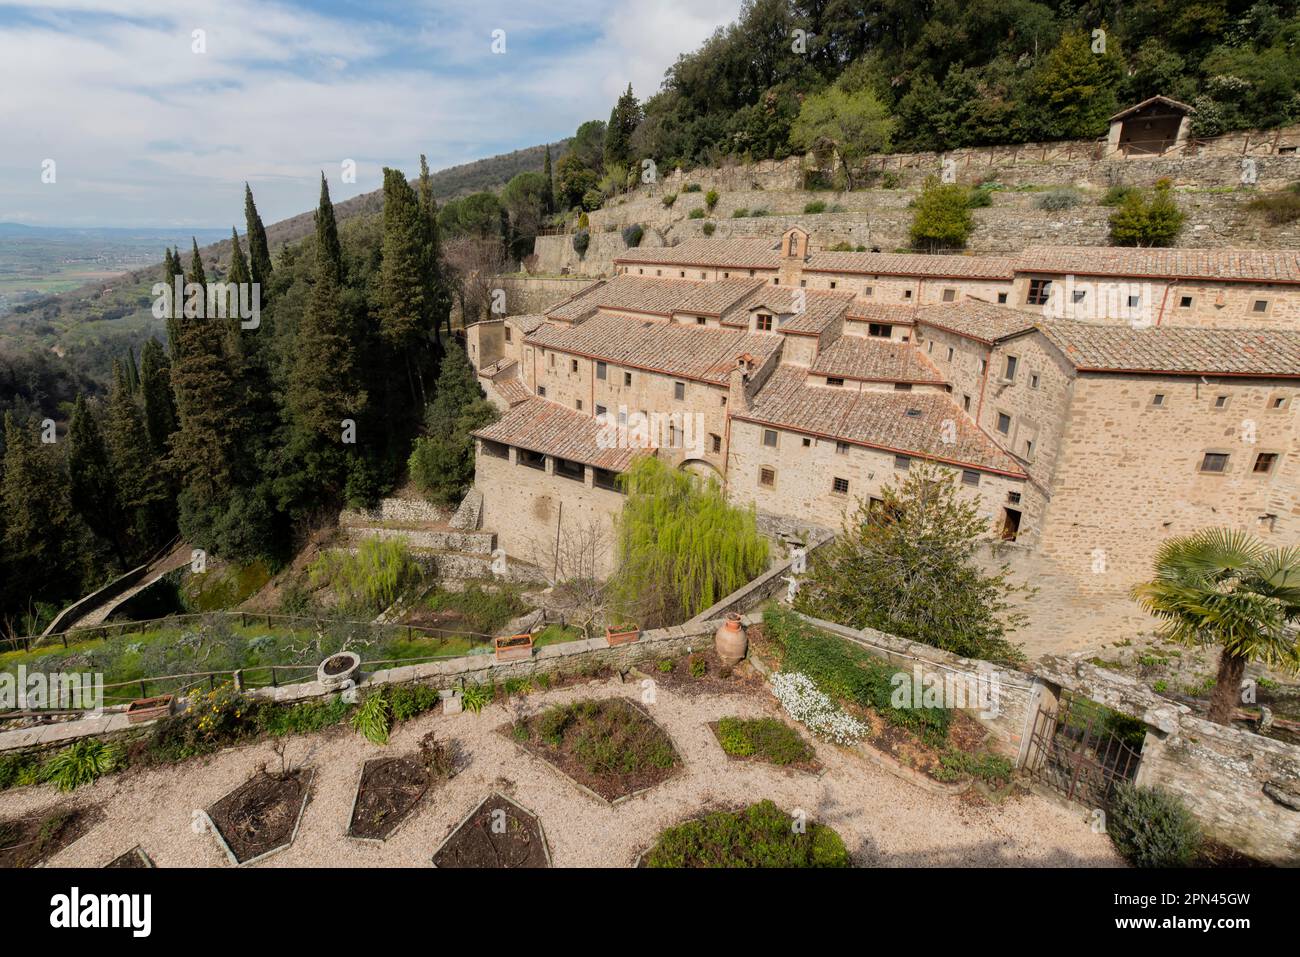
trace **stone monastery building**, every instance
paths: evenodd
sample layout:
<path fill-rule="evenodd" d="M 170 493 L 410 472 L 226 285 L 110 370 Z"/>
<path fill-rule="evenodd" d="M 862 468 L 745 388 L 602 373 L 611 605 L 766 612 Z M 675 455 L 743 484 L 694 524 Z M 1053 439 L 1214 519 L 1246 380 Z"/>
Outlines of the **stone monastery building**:
<path fill-rule="evenodd" d="M 989 519 L 990 531 L 1086 592 L 1123 590 L 1146 575 L 1159 542 L 1206 526 L 1233 525 L 1277 544 L 1300 542 L 1300 253 L 1293 251 L 1036 247 L 1011 258 L 815 251 L 803 229 L 791 228 L 778 240 L 690 240 L 673 247 L 629 249 L 615 264 L 618 271 L 539 315 L 522 315 L 470 325 L 466 345 L 487 394 L 503 411 L 500 421 L 478 432 L 476 485 L 484 497 L 483 520 L 508 554 L 549 568 L 558 543 L 587 529 L 603 528 L 602 571 L 611 563 L 612 521 L 623 505 L 616 475 L 641 453 L 719 480 L 732 502 L 755 505 L 762 527 L 774 535 L 840 528 L 845 516 L 923 459 L 943 465 Z M 658 447 L 646 450 L 632 440 L 648 419 Z"/>

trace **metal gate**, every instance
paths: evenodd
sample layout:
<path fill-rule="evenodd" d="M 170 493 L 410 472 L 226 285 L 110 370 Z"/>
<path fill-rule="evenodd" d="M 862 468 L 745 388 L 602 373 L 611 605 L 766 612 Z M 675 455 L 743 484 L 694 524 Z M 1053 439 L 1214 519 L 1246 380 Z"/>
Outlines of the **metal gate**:
<path fill-rule="evenodd" d="M 1112 726 L 1110 710 L 1085 698 L 1063 692 L 1054 710 L 1042 706 L 1036 715 L 1031 741 L 1036 760 L 1030 771 L 1035 779 L 1070 800 L 1092 807 L 1108 807 L 1115 784 L 1133 781 L 1141 761 L 1141 749 L 1126 743 Z"/>

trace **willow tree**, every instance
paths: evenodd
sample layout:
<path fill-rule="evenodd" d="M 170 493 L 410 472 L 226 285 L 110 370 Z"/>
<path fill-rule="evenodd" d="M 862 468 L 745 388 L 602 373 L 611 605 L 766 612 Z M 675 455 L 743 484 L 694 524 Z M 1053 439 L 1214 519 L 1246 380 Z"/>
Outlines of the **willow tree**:
<path fill-rule="evenodd" d="M 619 570 L 611 584 L 618 613 L 646 628 L 679 623 L 690 618 L 757 576 L 767 567 L 769 545 L 757 529 L 754 509 L 730 506 L 718 484 L 672 468 L 655 457 L 639 457 L 621 479 L 628 497 L 617 523 Z"/>

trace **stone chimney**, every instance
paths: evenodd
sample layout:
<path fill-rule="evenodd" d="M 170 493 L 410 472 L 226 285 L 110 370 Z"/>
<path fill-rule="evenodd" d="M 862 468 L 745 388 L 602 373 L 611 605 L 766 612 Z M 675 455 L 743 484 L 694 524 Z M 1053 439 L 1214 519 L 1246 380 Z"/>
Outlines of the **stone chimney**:
<path fill-rule="evenodd" d="M 735 365 L 730 374 L 729 382 L 728 409 L 733 414 L 750 411 L 750 384 L 755 368 L 755 358 L 750 354 L 746 353 L 738 356 Z"/>

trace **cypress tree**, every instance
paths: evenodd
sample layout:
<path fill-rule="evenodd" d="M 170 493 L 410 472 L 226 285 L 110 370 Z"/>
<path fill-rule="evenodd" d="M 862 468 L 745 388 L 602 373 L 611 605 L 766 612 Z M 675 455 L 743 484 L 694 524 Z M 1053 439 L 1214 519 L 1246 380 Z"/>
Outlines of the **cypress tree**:
<path fill-rule="evenodd" d="M 327 181 L 322 173 L 319 206 L 315 215 L 316 251 L 313 286 L 308 305 L 300 321 L 295 342 L 294 364 L 290 373 L 286 401 L 295 426 L 303 434 L 337 443 L 342 419 L 357 416 L 366 403 L 366 392 L 357 390 L 355 346 L 349 334 L 349 320 L 340 300 L 340 288 L 343 270 L 341 247 Z"/>
<path fill-rule="evenodd" d="M 450 316 L 452 298 L 441 268 L 440 230 L 438 220 L 439 209 L 433 193 L 433 186 L 426 158 L 422 153 L 420 157 L 421 172 L 419 180 L 419 204 L 424 237 L 426 295 L 429 306 L 425 321 L 427 327 L 434 336 L 434 362 L 433 375 L 435 376 L 444 351 L 438 333 L 445 325 L 447 337 L 451 337 Z"/>
<path fill-rule="evenodd" d="M 139 392 L 140 378 L 134 352 L 134 346 L 128 348 L 128 354 L 125 366 L 125 373 L 127 386 L 131 394 L 135 394 Z"/>
<path fill-rule="evenodd" d="M 246 229 L 249 245 L 249 265 L 251 281 L 259 283 L 265 295 L 269 290 L 269 285 L 272 273 L 272 264 L 266 232 L 255 205 L 251 189 L 246 182 L 245 205 Z"/>
<path fill-rule="evenodd" d="M 172 524 L 172 499 L 165 481 L 159 472 L 150 437 L 141 411 L 129 390 L 124 370 L 115 364 L 113 384 L 110 388 L 106 427 L 106 448 L 116 482 L 118 502 L 139 555 L 149 552 L 169 536 Z M 189 320 L 190 324 L 206 320 Z"/>
<path fill-rule="evenodd" d="M 405 367 L 412 401 L 423 406 L 423 387 L 416 382 L 416 369 L 412 362 L 412 349 L 428 330 L 423 326 L 428 315 L 425 242 L 417 196 L 400 170 L 385 168 L 382 255 L 379 282 L 380 333 L 393 356 L 400 356 Z"/>
<path fill-rule="evenodd" d="M 553 214 L 555 210 L 554 181 L 551 150 L 548 143 L 546 147 L 543 173 L 546 183 L 543 196 L 544 210 L 547 215 Z"/>
<path fill-rule="evenodd" d="M 72 506 L 91 530 L 109 543 L 120 562 L 125 562 L 123 526 L 115 489 L 115 480 L 102 434 L 96 417 L 87 405 L 84 395 L 79 394 L 75 402 L 68 433 L 68 460 Z"/>
<path fill-rule="evenodd" d="M 67 472 L 57 446 L 39 442 L 33 422 L 21 427 L 7 411 L 4 420 L 5 452 L 0 498 L 4 526 L 3 550 L 8 560 L 6 584 L 11 604 L 31 608 L 36 601 L 60 600 L 79 589 L 91 557 L 84 526 L 73 509 Z"/>
<path fill-rule="evenodd" d="M 175 305 L 175 278 L 184 274 L 178 249 L 168 249 L 166 253 L 164 265 L 163 279 L 167 284 L 169 290 L 167 300 L 166 318 L 165 322 L 170 352 L 174 359 L 178 354 L 180 335 L 179 322 L 180 316 L 176 314 Z"/>
<path fill-rule="evenodd" d="M 178 425 L 171 383 L 171 365 L 161 345 L 156 338 L 150 338 L 142 349 L 141 362 L 141 388 L 143 399 L 145 423 L 151 446 L 156 456 L 163 456 L 167 449 L 167 441 Z"/>

